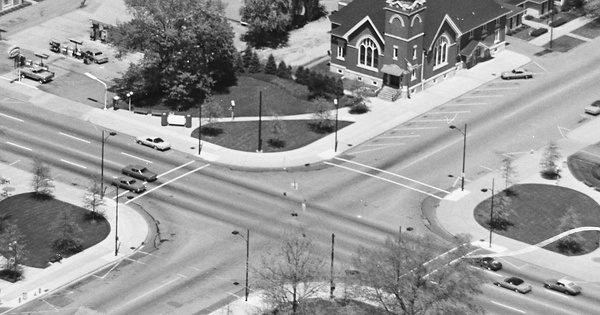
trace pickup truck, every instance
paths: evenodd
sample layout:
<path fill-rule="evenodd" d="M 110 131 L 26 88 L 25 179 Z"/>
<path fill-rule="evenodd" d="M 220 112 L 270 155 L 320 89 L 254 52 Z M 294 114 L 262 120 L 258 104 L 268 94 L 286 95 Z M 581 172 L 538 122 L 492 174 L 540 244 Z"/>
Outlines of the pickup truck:
<path fill-rule="evenodd" d="M 54 72 L 48 71 L 47 68 L 43 67 L 34 67 L 30 68 L 23 68 L 20 70 L 20 74 L 22 78 L 27 78 L 38 81 L 41 83 L 45 83 L 51 81 L 54 77 L 55 76 Z"/>
<path fill-rule="evenodd" d="M 109 58 L 100 51 L 96 49 L 90 49 L 92 50 L 88 50 L 84 53 L 86 54 L 88 60 L 92 61 L 97 64 L 107 63 Z"/>

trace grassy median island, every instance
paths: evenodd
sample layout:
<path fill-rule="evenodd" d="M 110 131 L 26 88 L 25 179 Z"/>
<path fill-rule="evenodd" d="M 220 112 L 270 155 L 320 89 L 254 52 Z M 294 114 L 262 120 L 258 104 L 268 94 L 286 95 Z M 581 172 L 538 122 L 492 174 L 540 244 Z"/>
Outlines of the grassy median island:
<path fill-rule="evenodd" d="M 569 208 L 573 209 L 581 226 L 595 226 L 600 227 L 600 205 L 588 196 L 575 190 L 555 185 L 533 184 L 523 184 L 510 187 L 512 192 L 507 196 L 504 191 L 495 195 L 494 210 L 495 216 L 500 206 L 497 202 L 498 198 L 507 197 L 506 209 L 510 209 L 507 213 L 507 224 L 504 230 L 494 228 L 493 232 L 513 239 L 533 245 L 548 239 L 561 233 L 559 227 Z M 571 251 L 565 251 L 558 241 L 548 244 L 545 249 L 568 255 L 580 255 L 589 253 L 598 248 L 599 235 L 597 231 L 578 232 L 579 250 Z M 490 210 L 490 198 L 477 205 L 474 211 L 474 216 L 477 222 L 482 226 L 489 230 Z"/>
<path fill-rule="evenodd" d="M 45 268 L 49 266 L 49 262 L 56 252 L 52 246 L 52 242 L 59 237 L 60 230 L 55 227 L 55 222 L 59 221 L 60 215 L 63 210 L 71 214 L 74 221 L 81 229 L 76 235 L 82 242 L 82 251 L 97 244 L 106 238 L 110 231 L 110 226 L 106 219 L 102 218 L 98 219 L 94 222 L 90 221 L 85 215 L 90 212 L 83 208 L 52 198 L 40 198 L 34 193 L 25 193 L 12 196 L 0 201 L 0 220 L 3 234 L 5 223 L 10 222 L 16 224 L 25 244 L 26 260 L 23 265 L 38 268 Z M 1 252 L 6 249 L 0 249 L 0 253 L 7 258 L 7 253 Z"/>

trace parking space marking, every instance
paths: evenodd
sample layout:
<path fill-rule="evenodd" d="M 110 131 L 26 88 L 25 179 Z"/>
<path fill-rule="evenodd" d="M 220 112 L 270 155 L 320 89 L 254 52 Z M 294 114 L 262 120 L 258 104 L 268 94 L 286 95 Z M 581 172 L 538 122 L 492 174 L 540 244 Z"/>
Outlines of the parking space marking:
<path fill-rule="evenodd" d="M 447 112 L 432 112 L 428 114 L 456 114 L 467 113 L 471 113 L 471 111 L 451 111 Z"/>
<path fill-rule="evenodd" d="M 443 106 L 446 106 L 450 107 L 467 106 L 475 106 L 486 105 L 490 103 L 478 102 L 480 103 L 475 103 L 453 104 L 447 104 Z"/>
<path fill-rule="evenodd" d="M 385 136 L 377 137 L 381 139 L 392 138 L 413 138 L 420 137 L 420 135 L 403 135 L 401 136 Z"/>
<path fill-rule="evenodd" d="M 150 161 L 136 156 L 132 155 L 122 152 L 120 153 L 123 155 L 128 156 L 133 158 L 138 159 L 145 162 L 150 164 L 154 162 L 152 162 Z"/>
<path fill-rule="evenodd" d="M 415 120 L 412 122 L 418 122 L 416 123 L 425 122 L 447 122 L 447 120 L 445 119 L 425 119 L 423 120 Z"/>
<path fill-rule="evenodd" d="M 436 129 L 440 127 L 405 127 L 403 128 L 396 128 L 393 130 L 419 130 Z"/>
<path fill-rule="evenodd" d="M 358 154 L 370 152 L 378 150 L 385 149 L 396 146 L 400 145 L 404 145 L 404 143 L 401 143 L 397 144 L 388 144 L 377 146 L 376 148 L 364 150 L 356 151 L 351 152 L 354 154 Z M 361 146 L 365 146 L 367 145 L 363 145 Z"/>
<path fill-rule="evenodd" d="M 460 98 L 477 98 L 494 97 L 504 97 L 504 95 L 496 94 L 492 94 L 490 95 L 477 95 L 463 96 Z"/>

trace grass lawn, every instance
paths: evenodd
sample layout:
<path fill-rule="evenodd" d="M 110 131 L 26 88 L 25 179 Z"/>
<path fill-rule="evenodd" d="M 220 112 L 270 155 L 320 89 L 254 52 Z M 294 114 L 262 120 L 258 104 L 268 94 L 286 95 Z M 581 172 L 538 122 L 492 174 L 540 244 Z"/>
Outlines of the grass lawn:
<path fill-rule="evenodd" d="M 105 239 L 110 231 L 110 225 L 106 220 L 102 219 L 92 223 L 84 218 L 88 210 L 54 199 L 37 199 L 34 193 L 26 193 L 12 196 L 0 201 L 0 220 L 4 223 L 8 221 L 17 225 L 19 231 L 24 237 L 27 261 L 23 264 L 31 267 L 44 268 L 49 266 L 49 261 L 55 254 L 51 244 L 58 236 L 60 231 L 53 228 L 53 223 L 57 221 L 62 210 L 72 214 L 74 220 L 82 230 L 77 235 L 83 242 L 83 251 Z"/>
<path fill-rule="evenodd" d="M 573 207 L 578 213 L 582 226 L 600 226 L 600 205 L 591 198 L 584 194 L 574 190 L 554 185 L 532 184 L 515 185 L 512 189 L 516 194 L 510 198 L 510 209 L 514 210 L 508 217 L 508 221 L 513 224 L 505 230 L 494 229 L 494 233 L 500 234 L 533 245 L 550 238 L 560 233 L 557 229 L 563 216 L 569 207 Z M 474 217 L 479 224 L 489 229 L 490 207 L 490 198 L 476 206 L 474 213 Z M 581 232 L 581 236 L 585 239 L 580 254 L 586 254 L 598 248 L 598 233 L 594 231 Z M 556 242 L 547 245 L 545 249 L 561 253 L 558 249 Z"/>
<path fill-rule="evenodd" d="M 600 19 L 597 19 L 593 21 L 571 32 L 571 33 L 582 36 L 588 38 L 593 39 L 599 36 L 600 34 Z"/>
<path fill-rule="evenodd" d="M 579 45 L 585 43 L 585 41 L 566 35 L 557 38 L 552 41 L 552 50 L 560 52 L 566 52 Z M 550 48 L 550 44 L 548 43 L 543 46 L 545 48 Z"/>
<path fill-rule="evenodd" d="M 220 134 L 212 137 L 205 135 L 206 131 L 203 131 L 202 140 L 208 142 L 232 149 L 249 152 L 255 152 L 258 147 L 258 121 L 245 121 L 243 122 L 225 122 L 215 123 L 214 127 L 222 131 Z M 329 134 L 330 133 L 322 134 L 312 131 L 309 125 L 310 120 L 282 120 L 285 132 L 279 139 L 285 141 L 285 146 L 281 148 L 271 147 L 267 141 L 271 138 L 270 125 L 270 121 L 262 121 L 262 152 L 277 152 L 293 150 L 307 145 Z M 345 121 L 338 121 L 338 131 L 352 123 Z M 198 138 L 198 129 L 195 129 L 190 136 Z"/>
<path fill-rule="evenodd" d="M 536 38 L 528 34 L 534 29 L 528 26 L 523 24 L 517 29 L 515 31 L 511 36 L 525 41 L 529 41 Z"/>

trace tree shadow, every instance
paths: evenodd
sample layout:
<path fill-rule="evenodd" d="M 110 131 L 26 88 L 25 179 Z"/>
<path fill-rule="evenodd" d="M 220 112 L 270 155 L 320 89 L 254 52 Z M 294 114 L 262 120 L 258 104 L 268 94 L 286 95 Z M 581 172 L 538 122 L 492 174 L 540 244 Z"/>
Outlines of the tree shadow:
<path fill-rule="evenodd" d="M 558 241 L 557 248 L 561 253 L 566 254 L 570 253 L 572 254 L 576 254 L 581 253 L 583 249 L 580 243 L 574 240 L 564 239 Z"/>
<path fill-rule="evenodd" d="M 494 230 L 506 231 L 510 226 L 514 226 L 515 225 L 511 222 L 505 219 L 499 218 L 494 218 L 492 222 L 488 221 L 488 226 L 489 226 Z"/>

